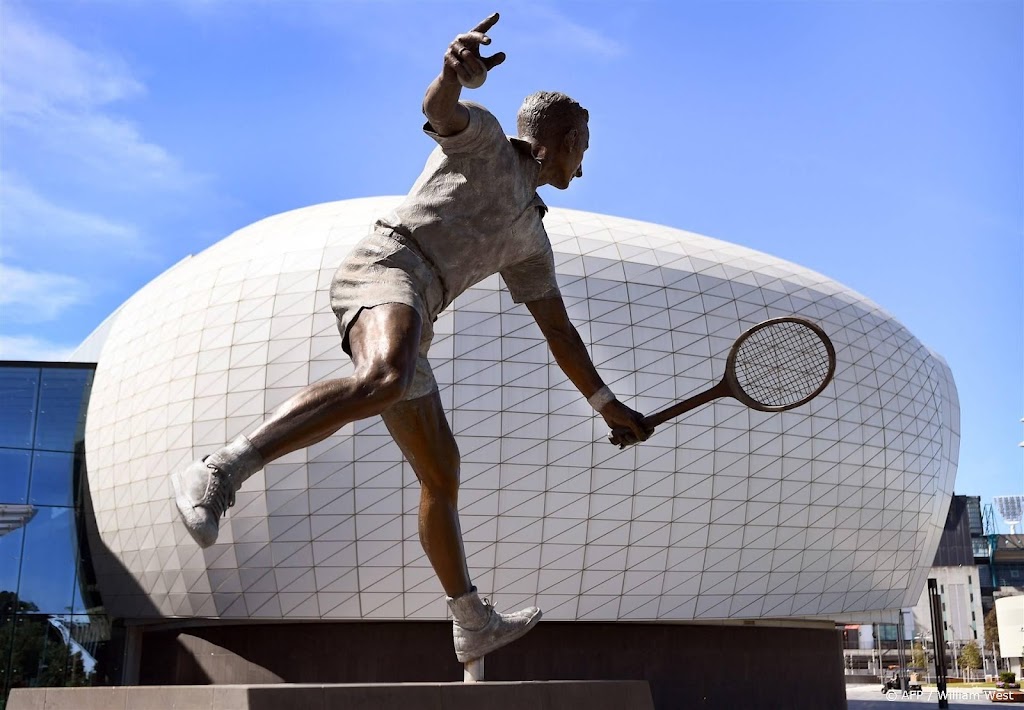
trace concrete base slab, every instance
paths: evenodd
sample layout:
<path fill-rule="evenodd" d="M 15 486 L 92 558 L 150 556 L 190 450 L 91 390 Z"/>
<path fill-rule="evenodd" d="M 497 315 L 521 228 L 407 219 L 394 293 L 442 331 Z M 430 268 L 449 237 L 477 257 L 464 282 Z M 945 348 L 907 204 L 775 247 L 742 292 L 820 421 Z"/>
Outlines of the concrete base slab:
<path fill-rule="evenodd" d="M 563 710 L 567 708 L 585 708 L 589 710 L 653 710 L 654 706 L 647 681 L 530 681 L 462 683 L 347 684 L 343 685 L 295 684 L 183 686 L 137 686 L 86 688 L 19 688 L 12 690 L 6 710 L 279 710 L 284 707 L 293 710 L 462 710 L 485 707 L 489 710 Z"/>

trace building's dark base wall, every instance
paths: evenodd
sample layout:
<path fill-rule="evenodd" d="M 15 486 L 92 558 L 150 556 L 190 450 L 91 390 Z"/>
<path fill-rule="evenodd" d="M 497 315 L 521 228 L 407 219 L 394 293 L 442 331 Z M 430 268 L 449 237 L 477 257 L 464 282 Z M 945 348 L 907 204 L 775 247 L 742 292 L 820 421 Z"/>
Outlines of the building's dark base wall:
<path fill-rule="evenodd" d="M 843 662 L 838 634 L 832 629 L 614 623 L 544 622 L 517 643 L 486 657 L 487 680 L 648 680 L 658 710 L 686 708 L 811 709 L 846 708 Z M 457 681 L 462 679 L 462 667 L 453 656 L 450 622 L 322 622 L 231 625 L 150 631 L 143 636 L 140 675 L 141 684 L 338 683 Z"/>
<path fill-rule="evenodd" d="M 166 710 L 172 708 L 195 710 L 574 710 L 654 710 L 649 685 L 644 681 L 522 681 L 473 683 L 334 684 L 169 685 L 165 686 L 22 688 L 12 690 L 6 710 Z"/>

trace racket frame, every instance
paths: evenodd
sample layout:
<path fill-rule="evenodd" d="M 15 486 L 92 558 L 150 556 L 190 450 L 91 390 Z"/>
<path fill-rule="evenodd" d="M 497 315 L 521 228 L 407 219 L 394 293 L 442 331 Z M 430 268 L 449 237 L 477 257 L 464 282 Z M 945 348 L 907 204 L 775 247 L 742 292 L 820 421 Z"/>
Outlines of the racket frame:
<path fill-rule="evenodd" d="M 718 398 L 725 397 L 733 397 L 743 404 L 758 411 L 771 412 L 780 412 L 789 410 L 807 403 L 823 391 L 832 380 L 835 372 L 837 360 L 834 346 L 831 340 L 821 327 L 807 319 L 797 316 L 785 316 L 766 320 L 744 331 L 731 346 L 727 359 L 725 373 L 722 380 L 713 387 L 672 405 L 644 418 L 644 424 L 650 427 L 655 427 Z M 786 322 L 796 323 L 809 328 L 819 337 L 826 348 L 829 361 L 828 371 L 821 384 L 809 395 L 798 401 L 786 405 L 770 406 L 761 404 L 744 393 L 736 377 L 735 364 L 740 347 L 752 335 L 763 328 Z M 622 447 L 621 436 L 624 431 L 616 428 L 608 437 L 611 442 Z"/>
<path fill-rule="evenodd" d="M 834 346 L 825 331 L 816 324 L 804 318 L 796 316 L 786 316 L 766 320 L 750 328 L 740 335 L 731 348 L 727 360 L 723 382 L 727 382 L 728 394 L 747 406 L 758 411 L 769 412 L 783 412 L 800 406 L 813 399 L 824 390 L 833 378 L 836 367 L 836 355 Z M 745 341 L 760 330 L 782 323 L 795 323 L 813 330 L 826 347 L 829 363 L 828 370 L 820 385 L 810 394 L 795 402 L 778 406 L 765 405 L 749 397 L 743 390 L 736 377 L 736 359 L 740 349 Z"/>

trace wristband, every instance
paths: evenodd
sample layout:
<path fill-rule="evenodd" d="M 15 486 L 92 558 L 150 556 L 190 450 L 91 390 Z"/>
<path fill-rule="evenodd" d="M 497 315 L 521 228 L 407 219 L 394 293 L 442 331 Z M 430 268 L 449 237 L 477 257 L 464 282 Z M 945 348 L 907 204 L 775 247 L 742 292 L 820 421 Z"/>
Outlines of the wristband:
<path fill-rule="evenodd" d="M 616 399 L 616 398 L 608 386 L 603 386 L 588 398 L 588 403 L 593 407 L 595 411 L 600 412 L 607 404 Z"/>

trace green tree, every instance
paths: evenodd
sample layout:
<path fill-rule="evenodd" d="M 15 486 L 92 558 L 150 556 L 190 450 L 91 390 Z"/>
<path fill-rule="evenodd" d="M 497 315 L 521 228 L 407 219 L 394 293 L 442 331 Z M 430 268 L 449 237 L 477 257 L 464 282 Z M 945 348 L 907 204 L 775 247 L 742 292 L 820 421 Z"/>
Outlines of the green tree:
<path fill-rule="evenodd" d="M 967 670 L 970 679 L 972 672 L 982 668 L 982 659 L 979 647 L 976 641 L 972 640 L 962 647 L 958 660 L 960 667 Z"/>
<path fill-rule="evenodd" d="M 911 662 L 913 667 L 927 670 L 928 666 L 927 654 L 920 642 L 915 642 L 912 648 L 911 653 L 912 658 Z"/>
<path fill-rule="evenodd" d="M 986 648 L 994 651 L 996 658 L 999 658 L 999 642 L 996 609 L 994 605 L 985 616 L 983 624 Z"/>
<path fill-rule="evenodd" d="M 0 660 L 0 708 L 4 707 L 9 689 L 14 687 L 37 686 L 70 686 L 91 685 L 94 676 L 86 672 L 81 654 L 65 641 L 65 635 L 51 623 L 51 616 L 38 613 L 38 607 L 30 602 L 21 601 L 13 592 L 0 591 Z"/>
<path fill-rule="evenodd" d="M 17 613 L 25 613 L 38 612 L 38 607 L 34 604 L 30 602 L 21 601 L 15 592 L 5 591 L 0 591 L 0 615 L 5 616 Z"/>

